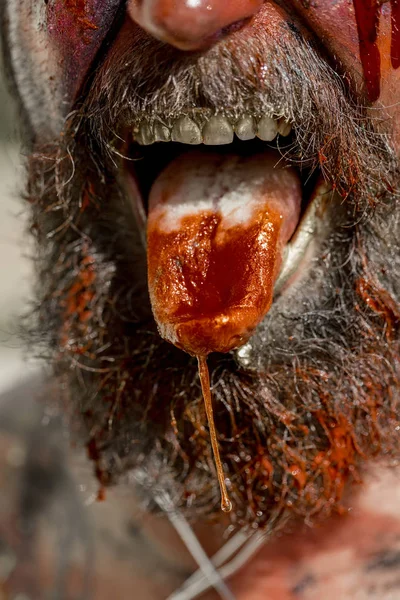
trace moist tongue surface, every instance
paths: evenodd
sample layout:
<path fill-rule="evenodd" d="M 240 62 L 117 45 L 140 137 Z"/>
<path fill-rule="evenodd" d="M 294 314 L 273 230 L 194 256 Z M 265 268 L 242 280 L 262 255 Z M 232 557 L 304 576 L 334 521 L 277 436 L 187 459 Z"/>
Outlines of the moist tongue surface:
<path fill-rule="evenodd" d="M 193 355 L 204 356 L 211 352 L 226 352 L 245 343 L 271 306 L 274 282 L 278 274 L 284 247 L 296 228 L 299 218 L 301 199 L 301 185 L 296 170 L 286 166 L 276 167 L 279 156 L 272 151 L 245 157 L 195 151 L 181 155 L 171 163 L 157 178 L 150 191 L 147 239 L 148 243 L 148 283 L 153 312 L 162 337 Z"/>

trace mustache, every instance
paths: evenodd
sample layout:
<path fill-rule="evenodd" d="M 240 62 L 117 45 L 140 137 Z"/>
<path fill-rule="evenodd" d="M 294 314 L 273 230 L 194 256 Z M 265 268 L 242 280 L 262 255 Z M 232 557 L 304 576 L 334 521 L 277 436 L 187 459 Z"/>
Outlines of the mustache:
<path fill-rule="evenodd" d="M 243 114 L 283 116 L 295 126 L 295 142 L 279 150 L 300 166 L 312 169 L 320 168 L 326 179 L 333 183 L 344 198 L 352 197 L 359 203 L 374 204 L 389 191 L 393 192 L 400 172 L 398 159 L 390 145 L 390 132 L 381 133 L 384 116 L 377 110 L 373 119 L 344 86 L 343 81 L 312 44 L 286 23 L 285 31 L 272 38 L 256 27 L 246 36 L 236 34 L 201 55 L 187 55 L 146 37 L 137 41 L 136 48 L 112 49 L 105 61 L 95 74 L 85 99 L 74 116 L 83 128 L 85 138 L 89 132 L 103 159 L 110 158 L 115 161 L 115 148 L 119 152 L 126 132 L 143 118 L 164 121 L 201 109 L 235 118 Z"/>

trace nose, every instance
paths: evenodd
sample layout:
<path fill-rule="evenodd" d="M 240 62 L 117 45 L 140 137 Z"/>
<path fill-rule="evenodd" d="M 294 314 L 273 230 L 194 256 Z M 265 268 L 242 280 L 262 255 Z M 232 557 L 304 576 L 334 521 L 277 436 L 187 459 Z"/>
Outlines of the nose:
<path fill-rule="evenodd" d="M 128 12 L 131 18 L 151 35 L 176 47 L 183 50 L 197 50 L 224 36 L 236 26 L 240 26 L 245 20 L 257 13 L 264 0 L 128 0 Z"/>

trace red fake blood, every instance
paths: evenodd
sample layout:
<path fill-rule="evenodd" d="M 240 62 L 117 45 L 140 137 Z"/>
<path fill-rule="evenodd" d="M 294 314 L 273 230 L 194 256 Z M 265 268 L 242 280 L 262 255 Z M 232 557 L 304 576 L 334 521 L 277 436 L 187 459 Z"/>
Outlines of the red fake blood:
<path fill-rule="evenodd" d="M 328 450 L 319 452 L 314 459 L 313 471 L 321 473 L 324 481 L 324 494 L 327 499 L 336 503 L 342 497 L 344 486 L 348 478 L 349 472 L 354 468 L 356 449 L 353 437 L 353 430 L 352 426 L 343 415 L 339 415 L 337 419 L 330 418 L 324 411 L 318 411 L 314 414 L 323 428 L 330 443 Z"/>
<path fill-rule="evenodd" d="M 114 18 L 114 5 L 117 0 L 54 0 L 47 3 L 46 14 L 46 26 L 51 47 L 57 67 L 57 77 L 66 100 L 74 98 L 83 82 L 87 72 Z"/>
<path fill-rule="evenodd" d="M 397 69 L 400 65 L 400 0 L 391 0 L 391 62 L 394 69 Z"/>
<path fill-rule="evenodd" d="M 380 80 L 381 74 L 380 59 L 380 55 L 377 43 L 377 38 L 379 26 L 380 4 L 377 0 L 353 0 L 357 25 L 359 40 L 360 56 L 369 97 L 370 101 L 373 102 L 377 100 L 380 94 Z"/>
<path fill-rule="evenodd" d="M 96 30 L 97 26 L 94 24 L 89 15 L 86 0 L 64 0 L 66 10 L 67 10 L 74 19 L 77 24 L 83 31 L 92 30 Z"/>
<path fill-rule="evenodd" d="M 381 66 L 380 54 L 377 43 L 379 28 L 380 9 L 382 2 L 379 0 L 353 0 L 357 25 L 359 40 L 360 56 L 369 97 L 370 101 L 373 102 L 379 98 L 380 92 Z M 396 69 L 400 66 L 400 0 L 391 0 L 391 63 L 393 68 Z"/>
<path fill-rule="evenodd" d="M 210 352 L 227 352 L 245 343 L 271 306 L 274 282 L 278 274 L 283 248 L 297 225 L 301 200 L 301 190 L 298 178 L 293 169 L 275 169 L 275 158 L 268 153 L 243 158 L 209 153 L 190 153 L 177 158 L 156 180 L 150 193 L 147 239 L 148 243 L 148 283 L 153 312 L 162 336 L 176 346 L 197 357 L 201 384 L 209 426 L 212 446 L 221 493 L 221 506 L 224 511 L 231 511 L 231 504 L 227 494 L 214 423 L 209 376 L 206 359 Z"/>
<path fill-rule="evenodd" d="M 149 223 L 148 234 L 149 252 L 148 256 L 149 280 L 153 310 L 163 336 L 177 346 L 193 355 L 206 355 L 212 352 L 226 352 L 245 343 L 271 305 L 273 284 L 276 276 L 276 263 L 279 259 L 277 249 L 280 226 L 279 216 L 266 210 L 259 210 L 247 226 L 235 226 L 225 230 L 223 216 L 217 212 L 206 212 L 183 218 L 179 228 L 171 232 L 162 231 L 154 222 Z"/>
<path fill-rule="evenodd" d="M 95 297 L 95 285 L 96 279 L 95 260 L 93 256 L 88 253 L 86 248 L 83 248 L 81 258 L 79 262 L 75 267 L 75 271 L 68 288 L 64 290 L 62 296 L 59 301 L 63 312 L 63 326 L 61 331 L 60 346 L 64 351 L 77 355 L 82 355 L 90 349 L 86 346 L 76 342 L 77 339 L 85 338 L 90 327 L 90 321 L 93 315 L 92 305 Z"/>

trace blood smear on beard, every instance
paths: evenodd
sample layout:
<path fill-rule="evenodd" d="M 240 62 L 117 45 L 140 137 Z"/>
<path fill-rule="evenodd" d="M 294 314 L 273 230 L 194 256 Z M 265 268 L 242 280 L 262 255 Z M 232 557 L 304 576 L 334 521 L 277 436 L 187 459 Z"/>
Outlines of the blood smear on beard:
<path fill-rule="evenodd" d="M 215 428 L 207 356 L 213 352 L 228 352 L 246 343 L 271 306 L 273 295 L 273 286 L 280 268 L 284 246 L 293 234 L 299 219 L 301 200 L 301 183 L 293 168 L 276 168 L 276 155 L 270 152 L 244 157 L 197 151 L 184 154 L 170 164 L 154 183 L 150 192 L 147 237 L 149 290 L 153 313 L 161 336 L 176 346 L 197 358 L 202 391 L 207 415 L 214 458 L 221 494 L 221 509 L 228 512 L 233 508 L 228 496 Z"/>

